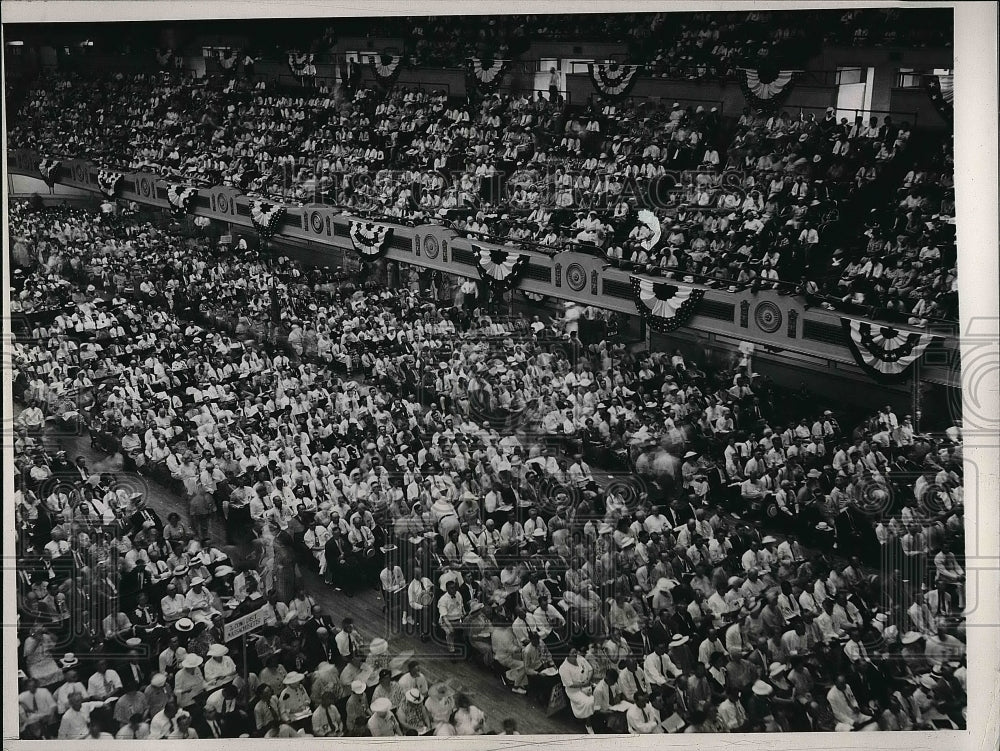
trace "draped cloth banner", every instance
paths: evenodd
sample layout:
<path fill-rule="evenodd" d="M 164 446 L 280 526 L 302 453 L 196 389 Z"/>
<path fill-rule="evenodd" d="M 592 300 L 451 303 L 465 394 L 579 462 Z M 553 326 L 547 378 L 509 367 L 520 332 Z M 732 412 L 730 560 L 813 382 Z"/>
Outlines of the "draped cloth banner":
<path fill-rule="evenodd" d="M 388 249 L 390 239 L 392 235 L 392 228 L 388 226 L 355 220 L 350 220 L 349 232 L 353 247 L 364 262 L 373 262 L 379 259 Z"/>
<path fill-rule="evenodd" d="M 101 191 L 105 196 L 111 198 L 115 197 L 123 182 L 123 174 L 112 170 L 100 169 L 97 174 L 98 184 Z"/>
<path fill-rule="evenodd" d="M 892 327 L 848 318 L 840 318 L 848 337 L 848 344 L 858 366 L 881 383 L 891 383 L 906 380 L 908 368 L 917 361 L 936 337 L 930 334 L 900 331 Z"/>
<path fill-rule="evenodd" d="M 494 59 L 487 66 L 482 58 L 470 57 L 467 61 L 467 78 L 479 91 L 492 92 L 497 89 L 510 68 L 510 60 Z"/>
<path fill-rule="evenodd" d="M 927 92 L 936 109 L 943 119 L 949 122 L 953 122 L 954 116 L 954 75 L 927 75 L 924 79 Z"/>
<path fill-rule="evenodd" d="M 293 51 L 288 53 L 288 66 L 293 75 L 298 77 L 303 75 L 307 65 L 313 62 L 314 58 L 312 54 Z"/>
<path fill-rule="evenodd" d="M 380 84 L 387 88 L 392 86 L 401 71 L 402 56 L 398 55 L 380 54 L 373 57 L 370 64 L 373 72 L 376 78 Z"/>
<path fill-rule="evenodd" d="M 610 98 L 620 98 L 628 95 L 635 83 L 642 68 L 640 65 L 629 65 L 610 62 L 612 63 L 592 63 L 588 65 L 588 71 L 592 82 L 596 90 L 603 96 Z"/>
<path fill-rule="evenodd" d="M 171 212 L 175 217 L 181 217 L 187 214 L 193 200 L 197 196 L 198 192 L 196 187 L 190 185 L 180 184 L 169 184 L 166 190 Z"/>
<path fill-rule="evenodd" d="M 260 236 L 267 238 L 274 234 L 280 221 L 286 213 L 285 207 L 262 199 L 250 199 L 249 204 L 251 221 Z"/>
<path fill-rule="evenodd" d="M 739 81 L 748 103 L 759 108 L 769 109 L 777 107 L 789 93 L 797 71 L 791 70 L 772 70 L 768 71 L 762 68 L 739 68 Z"/>
<path fill-rule="evenodd" d="M 38 170 L 46 183 L 49 187 L 53 186 L 56 173 L 61 165 L 61 161 L 48 158 L 42 158 L 38 164 Z"/>
<path fill-rule="evenodd" d="M 657 333 L 667 333 L 675 330 L 685 324 L 693 316 L 695 307 L 704 295 L 704 290 L 690 287 L 678 286 L 630 276 L 634 300 L 638 312 L 645 322 Z"/>
<path fill-rule="evenodd" d="M 501 292 L 512 289 L 516 286 L 528 265 L 529 256 L 500 249 L 487 249 L 473 244 L 472 249 L 475 259 L 476 265 L 481 277 L 494 292 Z"/>

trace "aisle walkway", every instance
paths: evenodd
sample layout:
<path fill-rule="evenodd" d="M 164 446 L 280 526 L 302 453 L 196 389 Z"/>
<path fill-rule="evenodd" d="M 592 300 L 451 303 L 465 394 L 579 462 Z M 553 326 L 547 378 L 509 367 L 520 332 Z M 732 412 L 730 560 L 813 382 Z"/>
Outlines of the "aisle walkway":
<path fill-rule="evenodd" d="M 452 659 L 444 646 L 432 642 L 424 643 L 404 632 L 392 633 L 382 610 L 382 600 L 374 591 L 364 590 L 351 599 L 326 585 L 315 571 L 303 569 L 303 577 L 306 590 L 336 622 L 348 615 L 354 618 L 356 627 L 368 640 L 380 635 L 389 641 L 392 653 L 410 652 L 421 662 L 430 682 L 447 681 L 455 688 L 468 694 L 472 702 L 484 711 L 490 728 L 499 732 L 504 718 L 517 718 L 520 732 L 527 734 L 579 734 L 583 728 L 565 709 L 551 717 L 547 717 L 542 709 L 522 696 L 513 693 L 502 685 L 499 679 L 477 664 L 461 659 Z M 175 494 L 149 478 L 140 477 L 146 488 L 147 503 L 164 519 L 168 513 L 176 510 L 186 522 L 188 518 L 187 503 Z M 66 450 L 71 459 L 83 454 L 92 467 L 106 457 L 91 448 L 87 437 L 58 435 L 47 433 L 44 440 L 47 450 Z M 222 524 L 213 518 L 212 531 L 214 541 L 225 539 Z"/>

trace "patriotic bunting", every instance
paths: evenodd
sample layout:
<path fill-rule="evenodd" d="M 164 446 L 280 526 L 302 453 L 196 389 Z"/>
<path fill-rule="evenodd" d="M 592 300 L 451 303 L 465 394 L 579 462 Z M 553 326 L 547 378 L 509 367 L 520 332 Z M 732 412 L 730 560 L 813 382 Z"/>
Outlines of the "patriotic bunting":
<path fill-rule="evenodd" d="M 529 256 L 498 249 L 483 248 L 473 244 L 472 249 L 475 259 L 477 268 L 482 278 L 494 292 L 509 290 L 516 286 L 527 267 Z"/>
<path fill-rule="evenodd" d="M 476 57 L 469 57 L 467 61 L 467 77 L 480 91 L 491 92 L 498 88 L 504 77 L 510 68 L 510 60 L 493 59 L 488 65 L 484 64 L 484 60 Z"/>
<path fill-rule="evenodd" d="M 588 65 L 588 71 L 592 82 L 596 90 L 603 96 L 610 98 L 620 98 L 626 96 L 631 90 L 635 83 L 642 68 L 640 65 L 629 65 L 610 62 L 612 63 L 592 63 Z"/>
<path fill-rule="evenodd" d="M 47 158 L 42 158 L 38 165 L 38 169 L 46 184 L 51 187 L 54 183 L 55 174 L 61 165 L 61 161 Z"/>
<path fill-rule="evenodd" d="M 371 262 L 377 260 L 387 251 L 392 233 L 392 228 L 388 226 L 355 220 L 351 220 L 349 232 L 353 247 L 364 261 Z"/>
<path fill-rule="evenodd" d="M 631 281 L 634 300 L 639 314 L 652 329 L 659 333 L 671 332 L 682 326 L 692 317 L 695 307 L 704 295 L 704 290 L 656 282 L 632 276 Z"/>
<path fill-rule="evenodd" d="M 249 203 L 251 220 L 255 228 L 262 237 L 269 237 L 275 233 L 279 221 L 284 217 L 286 210 L 284 206 L 274 204 L 262 199 L 251 199 Z"/>
<path fill-rule="evenodd" d="M 288 52 L 288 66 L 293 74 L 298 77 L 304 74 L 305 68 L 308 64 L 312 63 L 315 55 L 307 53 Z"/>
<path fill-rule="evenodd" d="M 99 188 L 104 195 L 110 198 L 114 197 L 118 191 L 122 183 L 123 179 L 122 173 L 104 169 L 100 169 L 97 176 Z"/>
<path fill-rule="evenodd" d="M 401 71 L 402 56 L 398 55 L 381 54 L 372 58 L 371 63 L 371 67 L 378 82 L 387 88 L 391 86 Z"/>
<path fill-rule="evenodd" d="M 939 114 L 948 122 L 952 122 L 954 117 L 954 79 L 953 75 L 927 75 L 924 79 L 927 92 Z"/>
<path fill-rule="evenodd" d="M 796 71 L 792 70 L 778 70 L 766 71 L 760 68 L 740 68 L 739 73 L 739 79 L 741 87 L 748 102 L 759 108 L 775 108 L 785 97 L 789 93 Z"/>
<path fill-rule="evenodd" d="M 878 381 L 888 383 L 905 380 L 909 368 L 924 352 L 936 337 L 930 334 L 901 331 L 887 325 L 881 325 L 853 319 L 842 318 L 841 322 L 848 335 L 848 344 L 857 364 Z"/>
<path fill-rule="evenodd" d="M 178 184 L 172 184 L 167 186 L 167 196 L 171 212 L 176 217 L 181 217 L 187 214 L 190 208 L 191 203 L 198 192 L 196 187 L 190 185 Z"/>

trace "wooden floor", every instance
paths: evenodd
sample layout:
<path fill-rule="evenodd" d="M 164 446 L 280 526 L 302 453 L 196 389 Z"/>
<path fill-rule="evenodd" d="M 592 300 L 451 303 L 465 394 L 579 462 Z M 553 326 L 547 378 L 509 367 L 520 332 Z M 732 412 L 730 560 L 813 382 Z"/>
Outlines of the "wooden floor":
<path fill-rule="evenodd" d="M 466 693 L 474 704 L 484 711 L 489 729 L 499 732 L 504 719 L 515 718 L 522 734 L 577 734 L 583 731 L 582 725 L 565 709 L 550 718 L 536 704 L 504 687 L 498 678 L 481 666 L 462 659 L 452 659 L 444 646 L 433 642 L 424 643 L 404 632 L 392 633 L 382 610 L 382 599 L 373 591 L 361 591 L 351 599 L 326 585 L 315 572 L 307 569 L 304 573 L 306 590 L 336 622 L 349 615 L 354 619 L 356 627 L 368 640 L 380 635 L 388 640 L 392 654 L 410 652 L 420 661 L 430 682 L 447 681 L 456 689 Z M 147 488 L 147 504 L 164 518 L 170 511 L 176 511 L 187 520 L 187 503 L 174 493 L 150 479 L 143 478 Z M 46 434 L 45 445 L 49 451 L 66 450 L 71 459 L 83 454 L 92 466 L 106 457 L 91 448 L 87 437 Z M 221 524 L 213 520 L 213 539 L 221 540 L 225 537 Z"/>

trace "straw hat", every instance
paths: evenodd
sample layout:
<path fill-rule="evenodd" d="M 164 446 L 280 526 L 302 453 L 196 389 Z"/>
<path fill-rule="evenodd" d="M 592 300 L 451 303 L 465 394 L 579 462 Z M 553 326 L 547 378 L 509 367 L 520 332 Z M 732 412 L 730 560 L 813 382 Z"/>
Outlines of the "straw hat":
<path fill-rule="evenodd" d="M 669 643 L 669 647 L 676 647 L 681 646 L 685 644 L 690 640 L 688 636 L 680 634 L 675 634 L 671 639 Z"/>
<path fill-rule="evenodd" d="M 902 644 L 906 645 L 913 644 L 919 641 L 923 636 L 919 632 L 913 631 L 907 631 L 902 635 L 901 640 Z"/>
<path fill-rule="evenodd" d="M 154 687 L 158 688 L 162 687 L 166 684 L 167 678 L 164 673 L 155 673 L 150 680 L 150 684 Z"/>
<path fill-rule="evenodd" d="M 376 637 L 371 642 L 369 650 L 371 655 L 380 655 L 388 653 L 388 643 L 384 638 Z"/>
<path fill-rule="evenodd" d="M 390 711 L 392 707 L 391 701 L 385 697 L 380 697 L 371 702 L 371 708 L 372 712 L 381 714 Z"/>
<path fill-rule="evenodd" d="M 788 670 L 788 666 L 782 663 L 778 662 L 772 662 L 769 667 L 769 676 L 773 678 L 784 673 Z"/>
<path fill-rule="evenodd" d="M 293 685 L 298 683 L 304 680 L 305 676 L 301 672 L 293 671 L 289 672 L 283 680 L 283 684 L 287 686 Z"/>
<path fill-rule="evenodd" d="M 214 643 L 208 647 L 207 653 L 209 657 L 221 657 L 226 655 L 229 653 L 229 649 L 222 644 Z"/>
<path fill-rule="evenodd" d="M 406 700 L 411 703 L 418 704 L 421 702 L 421 696 L 420 691 L 416 688 L 410 688 L 405 694 Z"/>
<path fill-rule="evenodd" d="M 183 668 L 193 669 L 201 666 L 204 660 L 199 655 L 191 653 L 185 657 L 181 664 Z"/>
<path fill-rule="evenodd" d="M 180 618 L 175 624 L 175 628 L 179 631 L 184 632 L 188 632 L 194 630 L 194 622 L 189 618 Z"/>
<path fill-rule="evenodd" d="M 756 680 L 751 689 L 754 694 L 760 696 L 767 696 L 773 693 L 773 687 L 761 680 Z"/>
<path fill-rule="evenodd" d="M 68 668 L 73 667 L 79 664 L 79 660 L 74 653 L 70 652 L 65 654 L 64 656 L 60 661 L 60 665 L 64 668 Z"/>
<path fill-rule="evenodd" d="M 351 683 L 351 689 L 354 694 L 361 694 L 365 693 L 367 686 L 366 682 L 362 680 L 356 680 Z"/>

